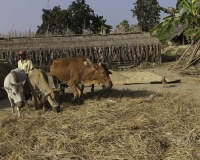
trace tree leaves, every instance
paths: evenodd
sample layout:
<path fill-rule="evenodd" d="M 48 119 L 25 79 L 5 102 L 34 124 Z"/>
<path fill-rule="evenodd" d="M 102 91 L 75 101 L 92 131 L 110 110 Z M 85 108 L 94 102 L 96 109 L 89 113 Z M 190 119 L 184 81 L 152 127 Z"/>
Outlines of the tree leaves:
<path fill-rule="evenodd" d="M 154 34 L 161 40 L 165 37 L 171 33 L 171 30 L 180 25 L 186 24 L 189 26 L 185 28 L 184 36 L 191 36 L 192 34 L 192 39 L 195 41 L 199 39 L 200 37 L 200 30 L 199 26 L 200 20 L 200 6 L 198 5 L 196 5 L 196 0 L 177 0 L 176 8 L 175 10 L 180 12 L 178 13 L 176 12 L 170 13 L 170 15 L 164 18 L 162 22 L 156 26 L 151 30 L 151 33 Z M 160 10 L 166 11 L 168 9 L 161 7 L 160 6 Z M 167 29 L 165 25 L 167 25 L 172 26 Z M 164 32 L 166 36 L 161 35 L 159 34 L 163 34 Z"/>
<path fill-rule="evenodd" d="M 130 30 L 130 26 L 128 21 L 125 19 L 121 22 L 119 22 L 121 23 L 117 25 L 116 28 L 123 28 L 121 27 L 125 28 L 125 30 L 126 32 Z"/>
<path fill-rule="evenodd" d="M 137 0 L 136 3 L 132 4 L 134 5 L 134 8 L 130 11 L 133 13 L 133 17 L 137 16 L 138 24 L 142 30 L 142 31 L 147 32 L 149 32 L 153 27 L 159 23 L 160 19 L 160 10 L 159 10 L 155 7 L 152 6 L 159 6 L 157 0 L 150 0 L 152 1 L 146 0 Z"/>
<path fill-rule="evenodd" d="M 42 23 L 40 26 L 36 26 L 38 27 L 36 34 L 54 33 L 63 35 L 67 30 L 71 30 L 73 32 L 77 34 L 82 34 L 83 30 L 87 30 L 88 29 L 93 33 L 98 33 L 101 31 L 101 27 L 103 24 L 106 29 L 107 34 L 111 31 L 112 27 L 112 26 L 105 24 L 106 20 L 102 18 L 104 17 L 103 16 L 99 16 L 94 14 L 94 10 L 90 8 L 90 6 L 85 3 L 85 0 L 75 0 L 77 1 L 73 1 L 71 5 L 66 9 L 62 10 L 60 6 L 56 6 L 51 10 L 52 9 L 49 10 L 43 9 L 42 19 Z"/>

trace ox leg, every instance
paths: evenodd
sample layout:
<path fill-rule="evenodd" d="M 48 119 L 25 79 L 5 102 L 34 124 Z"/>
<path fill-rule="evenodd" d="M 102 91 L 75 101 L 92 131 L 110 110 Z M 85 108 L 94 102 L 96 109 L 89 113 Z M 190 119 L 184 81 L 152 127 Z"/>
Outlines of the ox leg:
<path fill-rule="evenodd" d="M 17 107 L 18 116 L 21 117 L 20 110 L 20 109 L 21 108 Z"/>
<path fill-rule="evenodd" d="M 73 97 L 71 101 L 74 102 L 75 102 L 76 99 L 79 98 L 79 93 L 78 95 L 77 89 L 74 83 L 70 81 L 68 83 L 69 88 L 70 87 L 74 94 L 74 99 Z"/>
<path fill-rule="evenodd" d="M 14 106 L 10 106 L 12 107 L 12 113 L 15 113 Z"/>
<path fill-rule="evenodd" d="M 65 86 L 63 85 L 61 85 L 61 90 L 63 97 L 65 94 Z"/>
<path fill-rule="evenodd" d="M 14 100 L 10 97 L 7 98 L 9 99 L 12 109 L 12 113 L 15 113 L 14 106 L 15 108 Z"/>
<path fill-rule="evenodd" d="M 94 84 L 92 84 L 91 89 L 91 93 L 94 93 Z"/>
<path fill-rule="evenodd" d="M 42 96 L 42 100 L 43 108 L 43 113 L 47 112 L 46 111 L 46 102 L 45 104 L 46 100 L 46 96 Z"/>
<path fill-rule="evenodd" d="M 83 94 L 84 86 L 81 82 L 81 84 L 79 84 L 76 86 L 78 89 L 78 93 L 80 98 Z"/>
<path fill-rule="evenodd" d="M 37 96 L 36 95 L 32 96 L 34 97 L 34 102 L 35 110 L 37 110 L 38 106 L 37 100 Z"/>

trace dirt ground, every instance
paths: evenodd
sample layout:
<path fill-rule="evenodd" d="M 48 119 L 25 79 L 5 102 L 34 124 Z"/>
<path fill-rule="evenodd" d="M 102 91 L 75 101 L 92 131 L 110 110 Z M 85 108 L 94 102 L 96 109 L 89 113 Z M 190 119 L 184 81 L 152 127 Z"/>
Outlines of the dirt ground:
<path fill-rule="evenodd" d="M 164 63 L 156 67 L 148 66 L 142 69 L 140 67 L 122 71 L 114 71 L 111 76 L 114 86 L 110 91 L 102 91 L 102 88 L 95 86 L 95 92 L 93 95 L 88 93 L 91 87 L 86 87 L 82 98 L 83 102 L 81 105 L 73 104 L 69 101 L 73 96 L 71 90 L 67 87 L 65 96 L 61 96 L 61 113 L 55 113 L 50 110 L 43 114 L 42 109 L 36 110 L 29 104 L 22 109 L 22 118 L 18 118 L 17 114 L 12 114 L 9 102 L 7 98 L 0 100 L 0 142 L 0 157 L 4 159 L 47 159 L 51 160 L 70 159 L 134 159 L 138 160 L 145 159 L 158 159 L 195 160 L 200 159 L 199 149 L 200 151 L 200 132 L 199 87 L 199 69 L 192 67 L 186 70 L 179 69 L 173 70 L 171 69 L 174 63 Z M 155 81 L 159 82 L 164 75 L 168 81 L 172 81 L 180 79 L 180 83 L 169 83 L 164 89 L 161 83 L 155 84 L 151 84 L 148 82 Z M 51 77 L 49 75 L 50 85 L 53 85 Z"/>
<path fill-rule="evenodd" d="M 142 69 L 136 68 L 131 69 L 124 71 L 113 71 L 111 78 L 114 84 L 113 89 L 121 90 L 125 89 L 130 90 L 143 90 L 159 92 L 191 92 L 196 94 L 200 94 L 200 81 L 197 69 L 191 68 L 187 70 L 176 69 L 174 70 L 173 71 L 172 66 L 174 65 L 174 61 L 173 63 L 167 63 L 163 64 L 160 66 Z M 127 82 L 127 78 L 132 78 L 132 80 L 137 73 L 137 78 L 142 79 L 144 79 L 145 75 L 145 73 L 148 78 L 147 73 L 149 73 L 149 82 L 151 78 L 154 80 L 156 76 L 159 81 L 159 77 L 165 76 L 167 80 L 168 79 L 172 80 L 176 80 L 181 79 L 180 83 L 173 83 L 167 84 L 167 85 L 164 89 L 162 84 L 153 84 L 145 83 L 137 84 L 139 83 L 124 85 L 123 83 Z M 10 104 L 8 98 L 5 98 L 0 100 L 0 119 L 6 115 L 11 114 L 11 109 Z M 85 87 L 84 93 L 89 92 L 90 92 L 90 87 Z M 103 88 L 96 86 L 94 91 L 100 90 Z M 50 81 L 50 85 L 53 85 L 52 80 L 50 75 L 49 77 Z M 70 88 L 66 88 L 65 92 L 71 92 Z M 126 75 L 125 75 L 121 73 L 126 73 Z M 190 73 L 190 75 L 188 74 L 186 73 Z"/>

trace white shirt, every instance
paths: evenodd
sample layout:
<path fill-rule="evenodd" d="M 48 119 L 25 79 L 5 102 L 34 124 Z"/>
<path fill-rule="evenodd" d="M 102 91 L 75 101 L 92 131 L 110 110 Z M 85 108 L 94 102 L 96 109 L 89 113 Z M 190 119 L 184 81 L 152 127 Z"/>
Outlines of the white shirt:
<path fill-rule="evenodd" d="M 32 61 L 28 59 L 24 59 L 26 60 L 19 60 L 18 63 L 18 68 L 23 69 L 26 73 L 27 75 L 29 71 L 32 70 L 33 66 Z"/>

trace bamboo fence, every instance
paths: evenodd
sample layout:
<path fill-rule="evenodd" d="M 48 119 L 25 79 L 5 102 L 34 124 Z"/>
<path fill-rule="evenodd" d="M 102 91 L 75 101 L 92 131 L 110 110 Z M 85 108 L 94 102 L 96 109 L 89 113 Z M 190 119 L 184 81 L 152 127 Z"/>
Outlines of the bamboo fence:
<path fill-rule="evenodd" d="M 18 54 L 19 50 L 22 49 L 27 51 L 27 57 L 32 60 L 33 64 L 39 66 L 50 65 L 54 59 L 61 58 L 68 58 L 73 57 L 78 54 L 83 54 L 86 58 L 90 58 L 94 63 L 101 62 L 107 63 L 111 65 L 124 66 L 129 66 L 138 64 L 143 61 L 161 63 L 161 45 L 158 39 L 151 36 L 147 33 L 124 33 L 122 34 L 96 35 L 82 35 L 60 36 L 40 36 L 14 37 L 0 38 L 0 59 L 4 59 L 8 60 L 11 64 L 16 65 L 19 59 Z"/>

